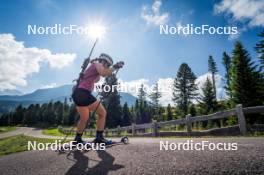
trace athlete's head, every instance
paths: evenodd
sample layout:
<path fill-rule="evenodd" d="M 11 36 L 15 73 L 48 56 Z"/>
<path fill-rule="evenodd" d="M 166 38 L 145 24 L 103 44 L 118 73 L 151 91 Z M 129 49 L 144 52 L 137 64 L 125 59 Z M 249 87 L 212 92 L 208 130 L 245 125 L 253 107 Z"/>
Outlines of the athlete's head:
<path fill-rule="evenodd" d="M 113 61 L 111 57 L 108 55 L 104 53 L 100 54 L 100 55 L 98 59 L 98 61 L 104 65 L 105 66 L 109 67 L 113 65 Z"/>

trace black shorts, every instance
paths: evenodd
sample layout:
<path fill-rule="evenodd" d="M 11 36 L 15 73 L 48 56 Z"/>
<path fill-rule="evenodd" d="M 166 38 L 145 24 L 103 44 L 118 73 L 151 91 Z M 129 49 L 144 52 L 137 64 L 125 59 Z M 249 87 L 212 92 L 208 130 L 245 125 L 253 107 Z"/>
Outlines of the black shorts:
<path fill-rule="evenodd" d="M 72 98 L 74 102 L 77 106 L 87 106 L 93 103 L 98 100 L 91 94 L 91 91 L 84 89 L 80 88 L 76 88 L 73 93 Z"/>

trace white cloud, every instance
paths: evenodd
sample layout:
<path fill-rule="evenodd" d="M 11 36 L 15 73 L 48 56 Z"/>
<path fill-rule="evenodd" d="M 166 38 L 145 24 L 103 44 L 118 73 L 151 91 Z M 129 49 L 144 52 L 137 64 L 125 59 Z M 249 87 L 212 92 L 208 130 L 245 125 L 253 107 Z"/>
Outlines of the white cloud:
<path fill-rule="evenodd" d="M 166 24 L 169 19 L 169 13 L 167 12 L 161 14 L 160 11 L 160 6 L 162 5 L 162 1 L 160 0 L 154 0 L 154 4 L 153 2 L 152 7 L 150 11 L 147 6 L 143 6 L 141 12 L 141 17 L 145 20 L 147 24 L 157 25 Z"/>
<path fill-rule="evenodd" d="M 169 104 L 174 105 L 174 102 L 172 101 L 173 87 L 174 78 L 161 78 L 157 80 L 157 81 L 159 88 L 163 88 L 161 90 L 160 89 L 162 97 L 160 99 L 160 103 L 162 106 L 166 106 Z M 121 92 L 126 92 L 131 94 L 136 97 L 137 97 L 138 93 L 139 92 L 134 90 L 137 88 L 138 91 L 138 88 L 143 84 L 146 88 L 146 90 L 150 90 L 156 84 L 150 84 L 148 79 L 139 79 L 137 80 L 129 81 L 125 81 L 119 80 L 120 84 L 123 86 L 136 87 L 128 90 L 124 90 Z M 221 75 L 218 74 L 214 77 L 216 78 L 217 98 L 218 99 L 225 99 L 226 97 L 224 86 Z M 202 91 L 201 89 L 207 78 L 207 77 L 211 77 L 211 73 L 207 73 L 202 75 L 197 78 L 195 83 L 198 85 L 198 93 L 201 93 Z M 148 94 L 150 94 L 150 91 L 147 91 Z"/>
<path fill-rule="evenodd" d="M 130 93 L 132 95 L 136 97 L 137 97 L 138 93 L 138 91 L 141 85 L 143 84 L 146 88 L 147 89 L 151 88 L 150 87 L 149 84 L 149 80 L 147 79 L 141 78 L 143 79 L 139 79 L 130 81 L 124 81 L 120 79 L 119 82 L 121 86 L 122 87 L 126 87 L 122 89 L 121 90 L 121 91 Z"/>
<path fill-rule="evenodd" d="M 59 86 L 55 83 L 50 83 L 52 84 L 44 85 L 39 89 L 46 89 L 58 87 Z"/>
<path fill-rule="evenodd" d="M 70 64 L 76 58 L 76 54 L 62 53 L 52 54 L 50 50 L 46 49 L 41 49 L 34 47 L 26 48 L 23 42 L 16 41 L 14 36 L 11 34 L 0 34 L 0 90 L 9 89 L 16 89 L 17 86 L 26 86 L 27 84 L 26 77 L 31 74 L 39 72 L 41 63 L 48 62 L 50 67 L 55 68 L 61 68 Z"/>
<path fill-rule="evenodd" d="M 182 21 L 178 21 L 177 23 L 176 21 L 176 27 L 178 28 L 182 28 L 186 26 L 182 25 Z M 181 31 L 179 35 L 182 36 L 187 37 L 189 35 L 182 32 Z"/>
<path fill-rule="evenodd" d="M 172 100 L 173 89 L 173 85 L 174 79 L 172 78 L 161 78 L 156 82 L 158 82 L 158 86 L 161 87 L 165 87 L 167 90 L 167 92 L 161 92 L 162 97 L 160 99 L 160 104 L 164 105 L 162 106 L 167 106 L 169 104 L 173 105 L 175 103 Z"/>
<path fill-rule="evenodd" d="M 138 91 L 142 84 L 144 85 L 145 91 L 146 91 L 148 95 L 152 92 L 151 91 L 155 85 L 156 84 L 150 84 L 148 79 L 140 79 L 136 80 L 130 81 L 125 81 L 119 80 L 121 86 L 126 87 L 126 88 L 122 89 L 122 92 L 126 92 L 136 97 L 138 96 Z M 160 99 L 160 104 L 165 106 L 166 105 L 170 103 L 170 104 L 174 104 L 173 103 L 171 99 L 172 95 L 172 89 L 173 79 L 171 78 L 161 78 L 157 80 L 158 86 L 160 90 L 162 96 Z M 130 88 L 127 88 L 128 86 Z"/>
<path fill-rule="evenodd" d="M 173 104 L 172 100 L 173 84 L 174 79 L 172 78 L 161 78 L 157 80 L 158 86 L 162 96 L 161 97 L 159 100 L 160 100 L 160 104 L 165 106 L 169 104 Z M 136 80 L 128 82 L 123 82 L 123 84 L 130 85 L 131 87 L 135 87 L 139 88 L 136 90 L 138 90 L 142 83 L 146 89 L 147 94 L 150 95 L 152 91 L 150 91 L 154 88 L 155 84 L 150 84 L 148 79 L 138 79 L 140 80 Z M 136 97 L 137 97 L 138 93 L 137 91 L 127 91 L 130 93 Z"/>
<path fill-rule="evenodd" d="M 226 97 L 223 81 L 223 79 L 221 75 L 217 74 L 215 75 L 216 83 L 215 81 L 216 85 L 217 97 L 218 100 L 223 99 L 227 98 Z M 202 87 L 206 81 L 207 77 L 211 80 L 212 80 L 211 77 L 211 73 L 207 73 L 202 75 L 197 78 L 195 83 L 199 86 L 198 87 L 199 91 L 198 89 L 199 94 L 202 94 Z"/>
<path fill-rule="evenodd" d="M 259 26 L 264 26 L 264 1 L 262 0 L 222 0 L 222 1 L 214 6 L 214 12 L 217 13 L 226 13 L 232 16 L 234 20 L 242 22 L 247 21 L 250 27 Z"/>

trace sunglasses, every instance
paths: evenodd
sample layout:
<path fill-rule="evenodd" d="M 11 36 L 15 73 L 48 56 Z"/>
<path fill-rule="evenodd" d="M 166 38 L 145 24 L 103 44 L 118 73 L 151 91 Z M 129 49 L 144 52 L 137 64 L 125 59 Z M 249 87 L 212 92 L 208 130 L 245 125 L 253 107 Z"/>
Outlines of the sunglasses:
<path fill-rule="evenodd" d="M 104 61 L 104 65 L 106 65 L 108 67 L 112 66 L 108 63 L 109 62 Z"/>

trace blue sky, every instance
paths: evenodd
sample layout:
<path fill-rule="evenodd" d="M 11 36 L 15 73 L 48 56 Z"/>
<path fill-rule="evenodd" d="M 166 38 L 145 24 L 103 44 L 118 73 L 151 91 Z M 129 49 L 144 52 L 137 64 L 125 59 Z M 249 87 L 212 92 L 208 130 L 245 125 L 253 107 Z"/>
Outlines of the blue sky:
<path fill-rule="evenodd" d="M 146 79 L 151 84 L 161 78 L 174 78 L 181 63 L 186 61 L 198 77 L 207 73 L 207 60 L 209 55 L 213 56 L 217 63 L 219 74 L 223 76 L 224 72 L 221 60 L 223 51 L 231 53 L 235 41 L 240 40 L 249 52 L 253 60 L 257 61 L 257 56 L 253 48 L 258 40 L 257 34 L 260 32 L 264 25 L 263 20 L 257 17 L 263 15 L 263 1 L 245 0 L 239 2 L 222 0 L 203 1 L 169 0 L 158 1 L 158 14 L 153 11 L 153 6 L 157 1 L 149 0 L 125 1 L 121 0 L 85 1 L 80 0 L 76 1 L 67 1 L 44 0 L 37 1 L 29 0 L 27 1 L 17 0 L 1 2 L 0 11 L 0 34 L 11 34 L 14 38 L 15 42 L 23 42 L 23 48 L 30 48 L 44 49 L 52 54 L 62 54 L 61 59 L 68 58 L 67 54 L 74 54 L 77 56 L 70 61 L 63 63 L 65 66 L 52 65 L 52 56 L 48 61 L 42 58 L 42 61 L 38 60 L 32 65 L 22 70 L 21 76 L 17 72 L 13 74 L 19 79 L 10 79 L 7 72 L 2 71 L 1 89 L 17 89 L 24 92 L 30 92 L 38 88 L 56 85 L 69 84 L 78 74 L 83 60 L 88 54 L 93 40 L 81 35 L 27 35 L 27 25 L 50 26 L 57 24 L 68 25 L 72 24 L 84 26 L 88 23 L 99 21 L 107 27 L 105 37 L 101 39 L 95 49 L 93 56 L 97 56 L 103 52 L 110 54 L 116 61 L 123 60 L 126 64 L 124 68 L 119 74 L 119 78 L 127 82 L 140 79 Z M 205 24 L 216 26 L 237 26 L 240 34 L 232 39 L 227 35 L 160 35 L 159 30 L 159 25 L 154 24 L 155 19 L 172 26 L 179 24 L 183 25 L 188 24 L 193 24 L 197 26 Z M 249 4 L 249 10 L 238 8 L 243 3 Z M 19 69 L 19 64 L 18 67 L 10 70 L 11 74 L 15 71 Z M 144 16 L 154 17 L 148 22 Z M 0 59 L 0 61 L 5 61 L 7 66 L 9 60 Z M 162 15 L 168 16 L 162 21 Z M 36 62 L 37 68 L 32 68 Z M 44 53 L 42 49 L 38 54 Z M 57 60 L 56 64 L 61 61 Z M 16 63 L 12 62 L 11 66 Z"/>

